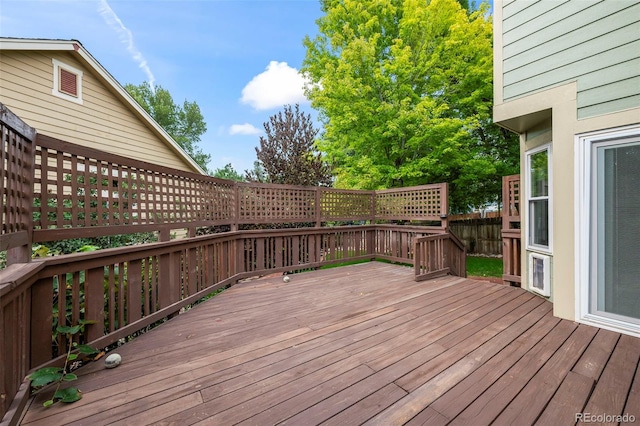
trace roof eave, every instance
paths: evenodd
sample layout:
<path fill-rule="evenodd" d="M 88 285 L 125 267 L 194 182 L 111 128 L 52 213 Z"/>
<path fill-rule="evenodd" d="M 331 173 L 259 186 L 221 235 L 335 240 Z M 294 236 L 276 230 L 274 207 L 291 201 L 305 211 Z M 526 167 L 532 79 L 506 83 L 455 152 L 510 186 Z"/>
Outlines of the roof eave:
<path fill-rule="evenodd" d="M 85 49 L 79 41 L 75 40 L 22 39 L 2 38 L 0 41 L 0 50 L 35 50 L 66 51 L 73 52 L 101 78 L 105 81 L 122 100 L 161 138 L 181 157 L 189 164 L 194 171 L 201 174 L 207 174 L 193 159 L 137 102 L 111 74 Z"/>

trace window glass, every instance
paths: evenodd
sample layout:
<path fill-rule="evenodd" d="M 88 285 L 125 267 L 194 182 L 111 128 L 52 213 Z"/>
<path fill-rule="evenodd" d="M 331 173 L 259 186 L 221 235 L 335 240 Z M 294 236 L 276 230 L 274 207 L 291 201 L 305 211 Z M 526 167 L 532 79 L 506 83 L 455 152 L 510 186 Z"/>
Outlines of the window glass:
<path fill-rule="evenodd" d="M 550 207 L 549 198 L 549 189 L 550 181 L 549 164 L 550 150 L 548 147 L 541 150 L 531 153 L 527 155 L 528 162 L 527 162 L 529 178 L 528 199 L 528 244 L 534 247 L 546 249 L 550 248 L 550 218 L 549 211 Z"/>
<path fill-rule="evenodd" d="M 549 175 L 548 170 L 548 151 L 545 150 L 531 155 L 530 159 L 531 161 L 531 196 L 533 197 L 548 196 Z"/>

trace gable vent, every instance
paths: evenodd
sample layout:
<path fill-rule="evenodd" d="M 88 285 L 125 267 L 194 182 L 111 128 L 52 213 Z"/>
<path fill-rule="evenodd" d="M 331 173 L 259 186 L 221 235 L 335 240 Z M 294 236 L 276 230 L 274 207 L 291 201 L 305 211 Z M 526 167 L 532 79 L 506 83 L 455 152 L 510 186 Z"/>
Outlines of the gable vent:
<path fill-rule="evenodd" d="M 63 68 L 59 68 L 60 72 L 60 91 L 69 95 L 77 97 L 78 96 L 77 75 Z"/>

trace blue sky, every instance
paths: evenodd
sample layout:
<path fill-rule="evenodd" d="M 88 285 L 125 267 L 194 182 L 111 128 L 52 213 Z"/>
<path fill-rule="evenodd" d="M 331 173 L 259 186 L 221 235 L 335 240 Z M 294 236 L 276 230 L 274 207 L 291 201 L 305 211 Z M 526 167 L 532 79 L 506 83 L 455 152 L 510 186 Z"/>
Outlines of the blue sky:
<path fill-rule="evenodd" d="M 209 129 L 200 142 L 201 149 L 212 156 L 211 169 L 221 168 L 229 162 L 240 173 L 251 168 L 256 159 L 255 148 L 263 131 L 263 123 L 287 104 L 300 103 L 304 111 L 315 114 L 302 94 L 302 80 L 297 73 L 306 54 L 302 42 L 305 35 L 313 36 L 318 32 L 314 21 L 321 16 L 320 5 L 317 0 L 255 0 L 251 1 L 189 0 L 183 1 L 159 0 L 0 0 L 0 37 L 76 39 L 122 84 L 150 81 L 168 90 L 179 105 L 185 100 L 198 102 Z"/>

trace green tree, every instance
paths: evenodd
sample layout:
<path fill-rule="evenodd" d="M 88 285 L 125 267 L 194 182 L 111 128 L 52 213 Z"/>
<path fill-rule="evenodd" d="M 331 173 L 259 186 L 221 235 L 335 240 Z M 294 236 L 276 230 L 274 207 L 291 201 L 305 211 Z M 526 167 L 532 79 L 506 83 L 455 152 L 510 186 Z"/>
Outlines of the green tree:
<path fill-rule="evenodd" d="M 248 181 L 308 186 L 327 186 L 331 184 L 331 174 L 330 170 L 314 147 L 315 139 L 319 130 L 314 127 L 310 114 L 301 113 L 297 103 L 294 109 L 289 105 L 275 115 L 271 116 L 269 122 L 264 123 L 266 137 L 260 136 L 260 146 L 256 148 L 258 160 L 254 165 L 254 170 L 245 172 Z"/>
<path fill-rule="evenodd" d="M 452 211 L 463 211 L 498 199 L 502 175 L 517 172 L 519 147 L 516 139 L 492 124 L 492 29 L 486 3 L 469 13 L 455 0 L 320 0 L 324 16 L 317 20 L 319 34 L 313 38 L 305 37 L 304 44 L 307 50 L 302 70 L 311 80 L 306 91 L 325 128 L 318 145 L 337 176 L 336 187 L 375 189 L 449 181 Z"/>
<path fill-rule="evenodd" d="M 154 119 L 191 157 L 200 167 L 208 173 L 207 165 L 211 158 L 210 154 L 205 154 L 198 145 L 207 129 L 202 113 L 197 103 L 185 100 L 182 106 L 176 105 L 169 91 L 157 85 L 153 91 L 147 82 L 138 85 L 126 84 L 124 88 Z"/>
<path fill-rule="evenodd" d="M 233 167 L 231 163 L 227 163 L 223 168 L 218 168 L 213 172 L 212 176 L 223 179 L 233 180 L 234 181 L 241 182 L 245 181 L 244 177 L 236 171 Z"/>

